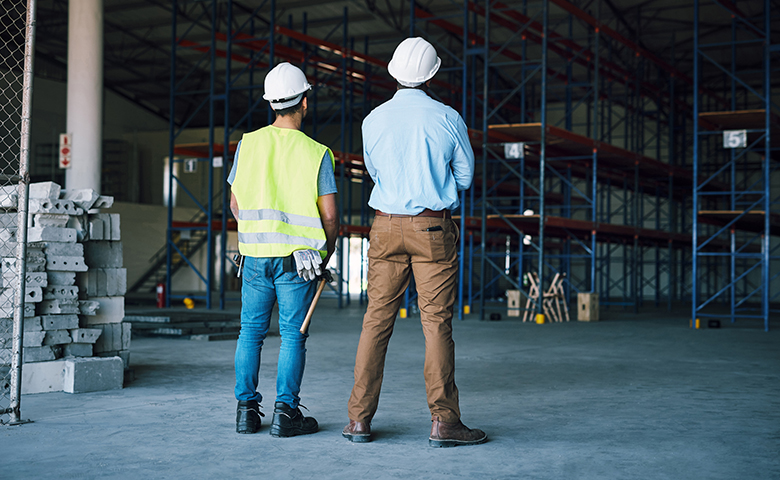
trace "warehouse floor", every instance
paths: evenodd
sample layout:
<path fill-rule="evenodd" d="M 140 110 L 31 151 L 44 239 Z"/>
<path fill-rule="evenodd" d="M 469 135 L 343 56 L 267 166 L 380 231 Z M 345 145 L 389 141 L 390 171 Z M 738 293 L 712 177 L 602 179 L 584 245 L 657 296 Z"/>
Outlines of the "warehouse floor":
<path fill-rule="evenodd" d="M 417 318 L 399 320 L 390 347 L 380 408 L 374 420 L 375 442 L 354 445 L 341 438 L 363 308 L 355 305 L 339 312 L 328 298 L 319 307 L 312 326 L 302 400 L 321 427 L 319 434 L 281 440 L 268 435 L 279 337 L 267 339 L 261 378 L 266 417 L 260 434 L 240 436 L 234 432 L 233 361 L 235 341 L 200 342 L 178 339 L 134 338 L 131 357 L 135 378 L 124 390 L 85 394 L 55 393 L 23 396 L 22 413 L 35 423 L 0 428 L 1 478 L 370 478 L 568 479 L 572 478 L 705 479 L 780 479 L 780 325 L 767 334 L 756 324 L 692 331 L 684 314 L 607 312 L 603 322 L 538 325 L 511 320 L 480 322 L 475 318 L 456 323 L 457 375 L 464 424 L 487 431 L 490 442 L 479 446 L 436 449 L 428 447 L 429 421 L 422 374 L 423 338 Z"/>

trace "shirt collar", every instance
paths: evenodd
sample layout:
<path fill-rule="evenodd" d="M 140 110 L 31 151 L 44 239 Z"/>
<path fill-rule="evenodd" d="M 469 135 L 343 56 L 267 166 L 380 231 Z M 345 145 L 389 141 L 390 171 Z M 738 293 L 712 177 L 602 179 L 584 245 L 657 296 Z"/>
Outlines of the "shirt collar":
<path fill-rule="evenodd" d="M 397 90 L 393 97 L 394 98 L 398 97 L 399 98 L 409 96 L 409 97 L 417 95 L 428 96 L 426 92 L 422 90 L 418 89 L 408 88 Z"/>

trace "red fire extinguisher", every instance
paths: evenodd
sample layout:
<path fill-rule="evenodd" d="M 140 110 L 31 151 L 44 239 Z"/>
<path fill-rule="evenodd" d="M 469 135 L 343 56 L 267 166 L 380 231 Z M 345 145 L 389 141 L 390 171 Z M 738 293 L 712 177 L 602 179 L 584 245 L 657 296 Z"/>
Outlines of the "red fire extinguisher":
<path fill-rule="evenodd" d="M 165 284 L 163 283 L 158 283 L 156 287 L 157 308 L 165 308 Z"/>

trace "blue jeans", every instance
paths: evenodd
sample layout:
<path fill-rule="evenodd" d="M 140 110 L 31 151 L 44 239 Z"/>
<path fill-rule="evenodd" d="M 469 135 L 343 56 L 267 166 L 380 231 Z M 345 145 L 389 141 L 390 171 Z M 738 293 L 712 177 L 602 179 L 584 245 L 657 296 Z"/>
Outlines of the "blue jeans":
<path fill-rule="evenodd" d="M 308 336 L 299 331 L 315 293 L 316 282 L 303 280 L 294 272 L 283 272 L 283 258 L 263 258 L 245 257 L 243 267 L 241 329 L 235 355 L 235 369 L 236 375 L 235 398 L 241 401 L 262 400 L 262 395 L 257 391 L 260 360 L 263 343 L 268 331 L 274 302 L 278 301 L 281 342 L 278 360 L 276 399 L 294 408 L 298 408 L 300 387 L 305 364 L 305 343 Z"/>

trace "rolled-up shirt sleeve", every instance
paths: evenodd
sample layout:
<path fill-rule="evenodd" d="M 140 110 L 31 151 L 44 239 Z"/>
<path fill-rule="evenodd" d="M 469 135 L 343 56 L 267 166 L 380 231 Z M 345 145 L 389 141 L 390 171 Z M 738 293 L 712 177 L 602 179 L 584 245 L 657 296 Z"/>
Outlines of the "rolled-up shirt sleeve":
<path fill-rule="evenodd" d="M 458 191 L 467 190 L 471 185 L 473 180 L 475 160 L 473 151 L 468 134 L 468 130 L 465 123 L 462 118 L 458 115 L 456 120 L 455 131 L 455 137 L 456 143 L 453 154 L 451 165 Z"/>

